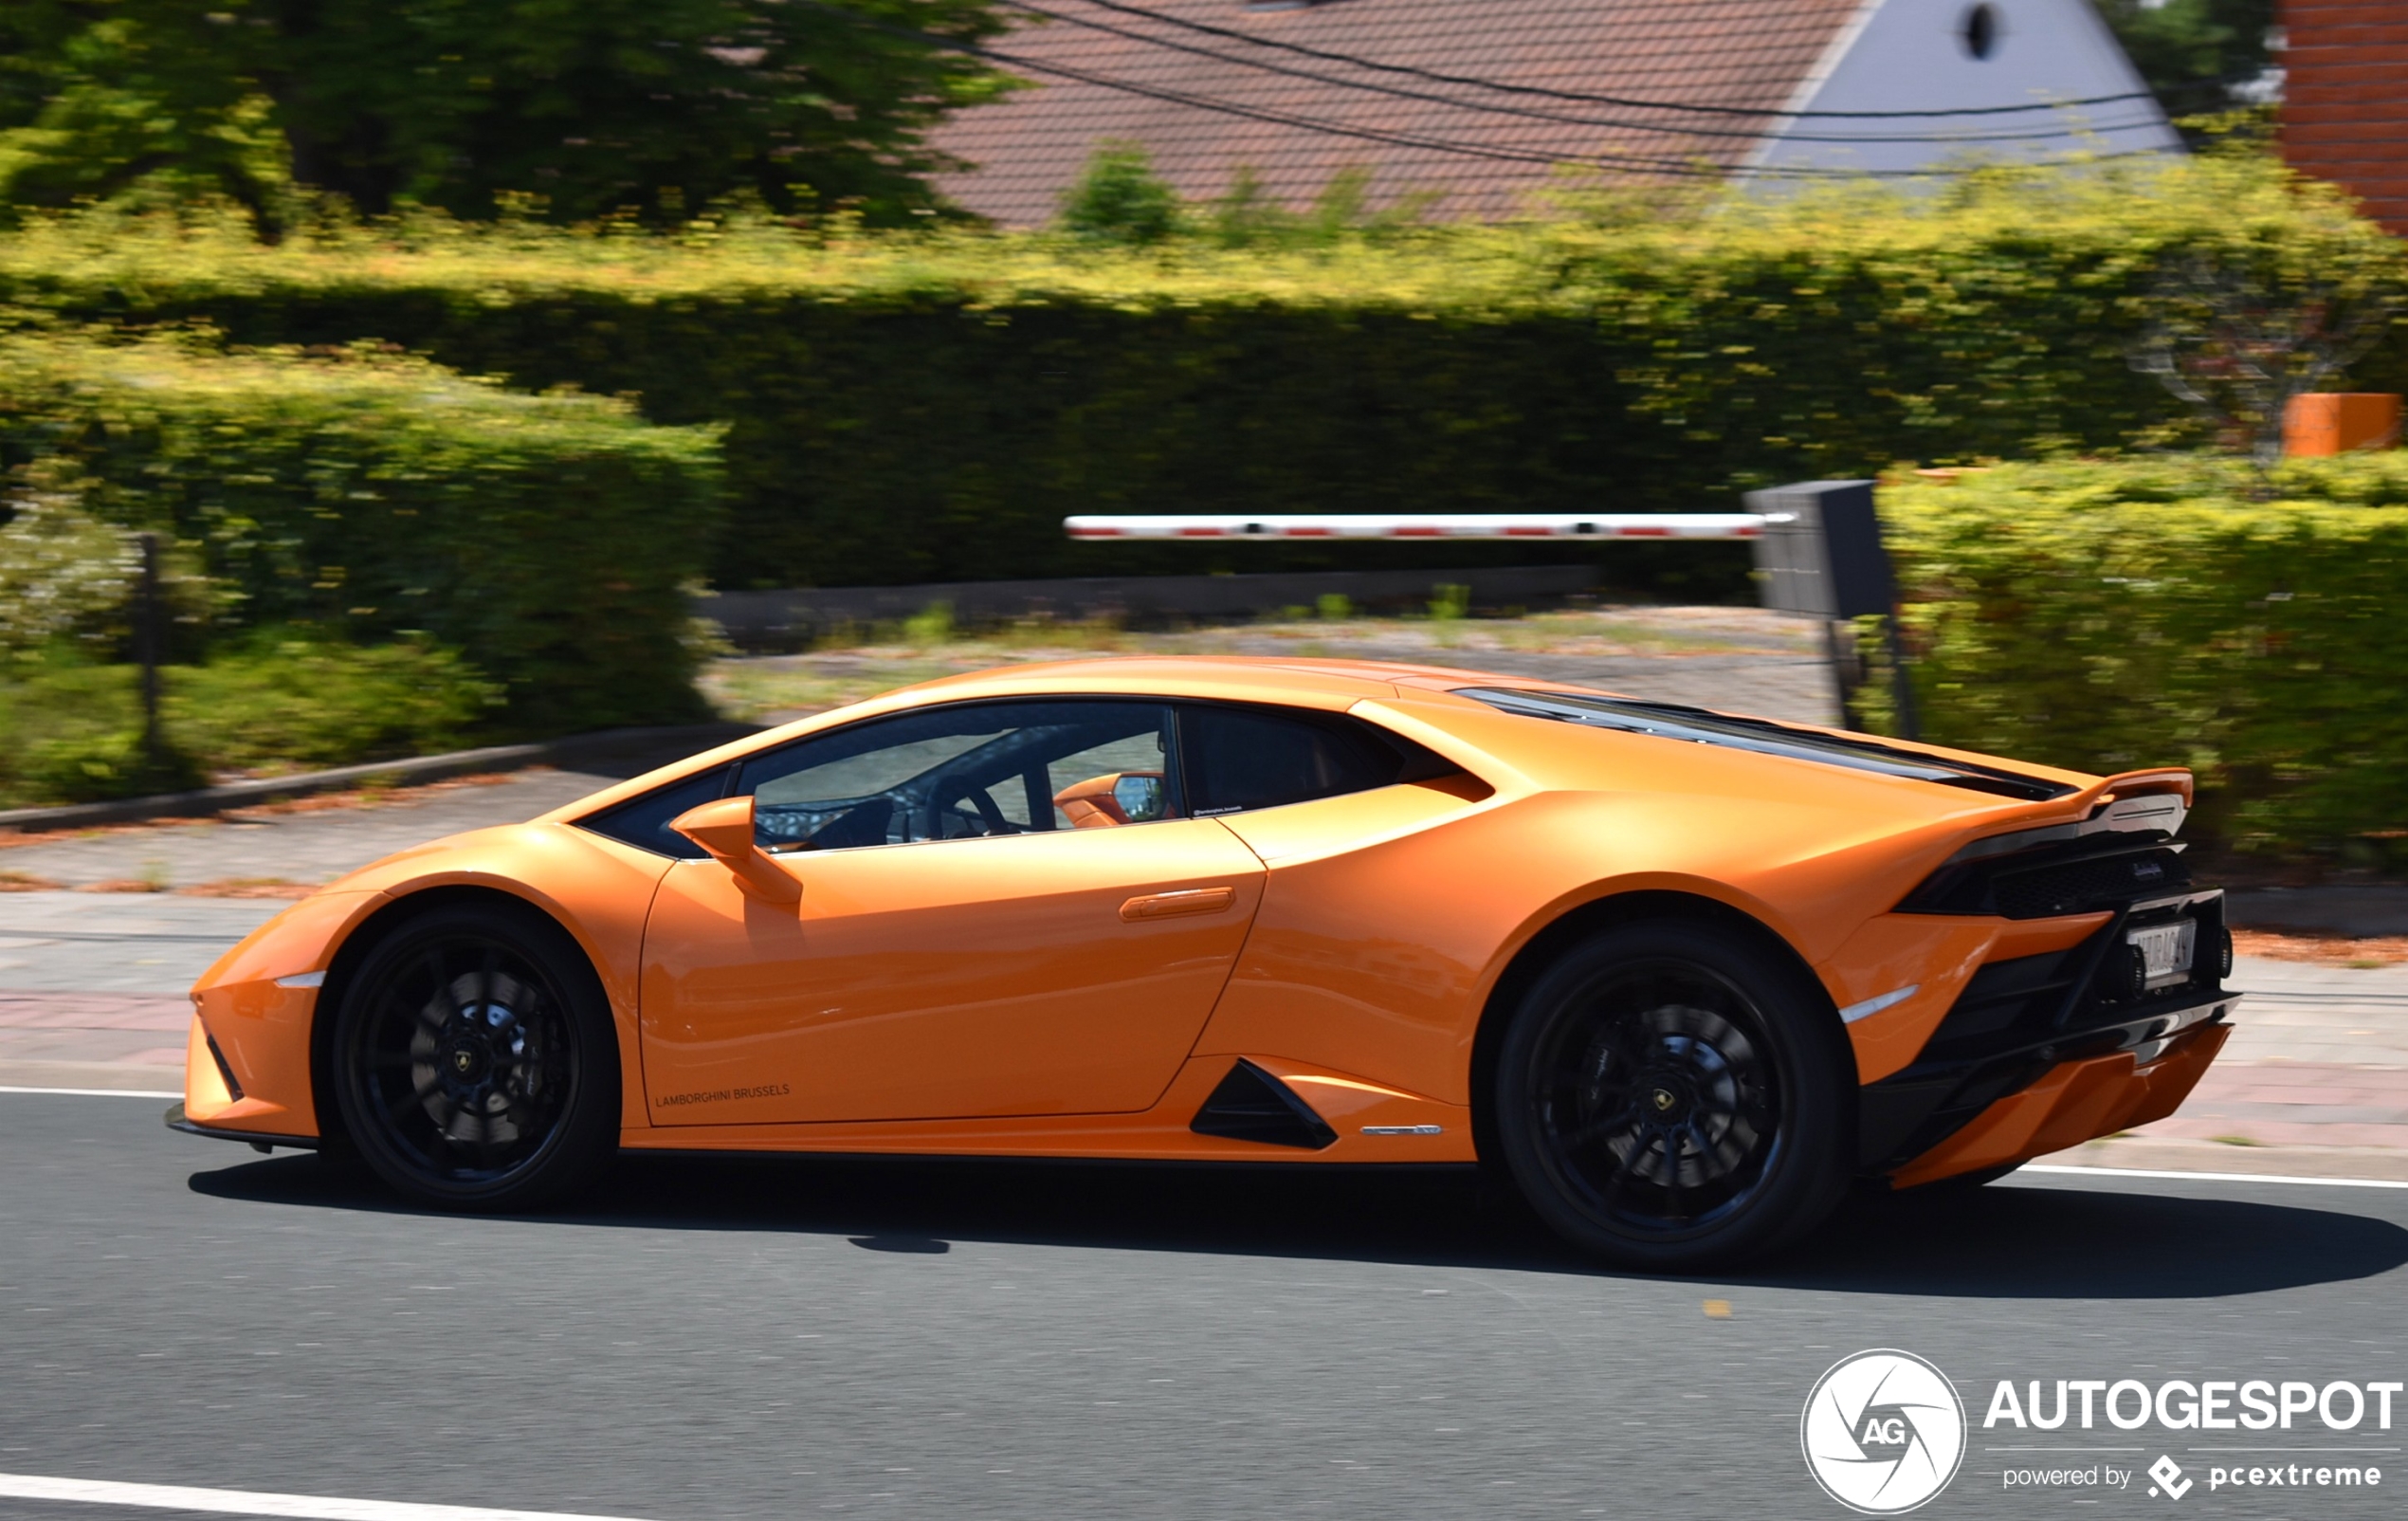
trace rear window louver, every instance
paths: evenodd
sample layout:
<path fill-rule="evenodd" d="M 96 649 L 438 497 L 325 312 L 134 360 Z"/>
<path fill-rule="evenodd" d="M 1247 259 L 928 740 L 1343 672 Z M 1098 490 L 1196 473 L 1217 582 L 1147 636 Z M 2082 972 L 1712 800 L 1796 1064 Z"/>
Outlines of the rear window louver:
<path fill-rule="evenodd" d="M 1454 692 L 1510 713 L 1672 740 L 1760 753 L 1875 774 L 1958 787 L 2022 800 L 2047 800 L 2071 794 L 2075 787 L 1999 768 L 1933 757 L 1866 739 L 1838 736 L 1693 707 L 1572 692 L 1468 687 Z"/>

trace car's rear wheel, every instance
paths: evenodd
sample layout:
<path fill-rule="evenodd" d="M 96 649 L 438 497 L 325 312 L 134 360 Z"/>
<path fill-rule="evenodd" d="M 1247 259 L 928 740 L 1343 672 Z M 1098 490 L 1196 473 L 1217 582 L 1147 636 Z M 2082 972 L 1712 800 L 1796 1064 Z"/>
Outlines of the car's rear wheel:
<path fill-rule="evenodd" d="M 588 1181 L 614 1149 L 620 1098 L 615 1040 L 606 999 L 589 962 L 565 930 L 533 910 L 502 904 L 462 904 L 412 917 L 386 934 L 344 982 L 334 1032 L 332 1066 L 340 1118 L 360 1160 L 387 1183 L 415 1200 L 456 1209 L 524 1209 L 556 1200 Z"/>
<path fill-rule="evenodd" d="M 1552 1228 L 1579 1245 L 1621 1264 L 1662 1271 L 1726 1265 L 1776 1246 L 1820 1223 L 1847 1187 L 1852 1069 L 1836 1018 L 1801 985 L 1801 976 L 1742 936 L 1679 920 L 1629 924 L 1597 935 L 1561 958 L 1534 982 L 1513 1014 L 1496 1060 L 1494 1132 L 1518 1188 Z"/>

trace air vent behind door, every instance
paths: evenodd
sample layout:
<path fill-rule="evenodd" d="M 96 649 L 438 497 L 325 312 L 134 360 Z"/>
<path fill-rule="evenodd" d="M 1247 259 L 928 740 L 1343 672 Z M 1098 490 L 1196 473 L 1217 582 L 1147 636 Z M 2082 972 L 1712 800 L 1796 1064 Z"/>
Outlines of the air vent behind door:
<path fill-rule="evenodd" d="M 1275 1076 L 1241 1057 L 1211 1095 L 1191 1123 L 1191 1129 L 1199 1134 L 1268 1145 L 1317 1150 L 1334 1145 L 1339 1136 L 1305 1102 Z"/>

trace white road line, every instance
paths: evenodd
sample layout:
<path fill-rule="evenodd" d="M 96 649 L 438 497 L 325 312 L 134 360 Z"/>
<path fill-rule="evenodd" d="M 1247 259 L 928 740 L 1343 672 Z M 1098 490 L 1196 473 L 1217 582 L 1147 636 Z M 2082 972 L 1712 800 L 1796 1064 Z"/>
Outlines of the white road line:
<path fill-rule="evenodd" d="M 2408 1189 L 2408 1182 L 2399 1181 L 2222 1172 L 2129 1169 L 2035 1164 L 2023 1166 L 2018 1172 L 2073 1176 L 2100 1176 L 2162 1180 L 2204 1181 L 2274 1183 L 2317 1186 Z"/>
<path fill-rule="evenodd" d="M 181 1099 L 184 1095 L 181 1090 L 141 1090 L 64 1088 L 0 1086 L 0 1094 L 28 1094 L 41 1093 L 85 1096 Z"/>
<path fill-rule="evenodd" d="M 0 1474 L 0 1496 L 265 1517 L 312 1518 L 316 1521 L 627 1521 L 630 1518 L 305 1495 Z"/>

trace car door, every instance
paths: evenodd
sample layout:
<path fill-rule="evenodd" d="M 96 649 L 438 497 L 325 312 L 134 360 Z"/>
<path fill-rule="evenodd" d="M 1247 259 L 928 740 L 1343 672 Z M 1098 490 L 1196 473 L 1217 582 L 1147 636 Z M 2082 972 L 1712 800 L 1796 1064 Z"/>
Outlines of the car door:
<path fill-rule="evenodd" d="M 654 1125 L 921 1119 L 1142 1110 L 1155 1101 L 1183 1062 L 1227 979 L 1261 894 L 1262 863 L 1222 824 L 1187 815 L 1180 802 L 1173 715 L 1169 706 L 1114 699 L 957 704 L 841 728 L 749 760 L 733 779 L 733 793 L 754 797 L 757 840 L 802 887 L 799 904 L 775 905 L 744 892 L 732 873 L 710 858 L 683 860 L 664 879 L 648 924 L 640 1004 L 647 1099 Z"/>

